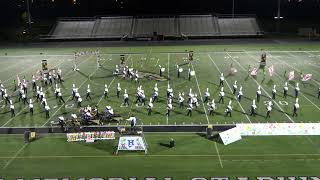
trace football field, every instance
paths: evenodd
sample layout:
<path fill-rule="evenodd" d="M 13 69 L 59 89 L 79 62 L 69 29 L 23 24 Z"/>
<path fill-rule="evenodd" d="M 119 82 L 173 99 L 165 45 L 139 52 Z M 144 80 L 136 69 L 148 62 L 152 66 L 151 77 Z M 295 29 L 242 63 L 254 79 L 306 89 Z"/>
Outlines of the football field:
<path fill-rule="evenodd" d="M 84 100 L 82 106 L 98 106 L 100 112 L 108 105 L 125 120 L 131 113 L 138 117 L 140 125 L 191 125 L 253 123 L 319 123 L 320 107 L 318 92 L 320 85 L 320 44 L 280 44 L 217 45 L 114 47 L 86 47 L 10 48 L 0 50 L 0 79 L 14 103 L 16 116 L 12 118 L 9 107 L 2 98 L 0 104 L 0 127 L 49 127 L 51 121 L 56 121 L 59 116 L 70 117 L 71 113 L 80 113 L 76 103 L 72 98 L 72 84 L 75 84 Z M 148 149 L 148 155 L 138 152 L 120 152 L 119 156 L 114 155 L 118 142 L 118 135 L 115 140 L 99 141 L 92 143 L 68 143 L 64 134 L 41 134 L 36 141 L 25 144 L 21 135 L 0 135 L 0 178 L 11 179 L 22 177 L 26 179 L 39 178 L 69 178 L 120 177 L 124 178 L 135 177 L 170 177 L 181 180 L 197 177 L 236 177 L 241 176 L 254 178 L 258 176 L 319 176 L 320 158 L 320 140 L 318 136 L 284 136 L 246 137 L 239 141 L 226 146 L 216 139 L 210 140 L 206 139 L 203 134 L 189 133 L 175 133 L 145 133 Z M 50 117 L 46 119 L 44 111 L 39 103 L 34 102 L 35 113 L 31 117 L 28 106 L 18 101 L 18 92 L 14 90 L 14 80 L 25 77 L 27 81 L 31 81 L 31 76 L 41 69 L 41 63 L 44 59 L 48 61 L 48 68 L 62 68 L 63 83 L 59 84 L 66 104 L 59 103 L 54 96 L 54 85 L 43 86 L 50 108 Z M 137 86 L 142 86 L 145 92 L 147 102 L 151 96 L 155 82 L 159 86 L 159 101 L 154 104 L 152 115 L 148 116 L 146 107 L 135 103 Z M 198 94 L 199 108 L 194 108 L 192 117 L 187 116 L 186 106 L 179 110 L 177 100 L 179 92 L 188 94 L 191 87 L 193 94 Z M 139 83 L 113 75 L 116 65 L 120 65 L 120 55 L 125 55 L 126 65 L 139 71 Z M 73 71 L 75 51 L 100 51 L 102 67 L 97 68 L 96 56 L 90 54 L 79 57 L 76 61 L 79 71 Z M 262 51 L 267 53 L 266 75 L 260 70 L 256 77 L 252 77 L 248 70 L 259 66 Z M 170 115 L 166 117 L 166 92 L 168 84 L 173 88 L 174 97 L 173 110 Z M 218 107 L 213 116 L 208 114 L 208 104 L 203 102 L 207 87 L 211 95 L 210 100 L 215 99 Z M 262 96 L 257 106 L 257 116 L 250 116 L 250 106 L 255 98 L 258 86 L 261 86 Z M 294 90 L 297 82 L 300 88 L 298 116 L 293 118 Z M 277 92 L 270 118 L 266 118 L 266 102 L 271 100 L 272 89 L 275 84 Z M 225 76 L 224 90 L 226 94 L 224 103 L 218 103 L 220 87 L 219 78 L 222 72 Z M 295 79 L 289 82 L 289 96 L 285 99 L 282 92 L 290 71 L 295 71 Z M 243 97 L 240 103 L 232 93 L 234 81 L 243 88 Z M 129 107 L 122 106 L 124 88 L 129 92 Z M 232 101 L 232 117 L 226 117 L 224 111 L 230 100 Z M 93 99 L 84 99 L 88 84 L 90 84 Z M 159 65 L 165 68 L 164 77 L 156 79 L 151 77 L 159 77 Z M 301 81 L 301 75 L 312 74 L 312 79 L 305 82 Z M 188 64 L 188 51 L 194 51 L 194 61 Z M 176 141 L 176 147 L 169 149 L 168 144 L 171 137 Z M 104 98 L 103 94 L 105 83 L 109 88 L 109 97 Z M 28 98 L 36 99 L 29 83 Z M 116 90 L 119 82 L 122 89 L 119 99 L 116 95 Z M 184 69 L 179 79 L 177 76 L 177 65 Z M 195 75 L 188 81 L 188 69 L 195 71 Z M 231 65 L 238 71 L 233 75 L 228 75 Z M 274 75 L 269 77 L 268 68 L 273 65 Z M 122 125 L 129 125 L 127 120 L 118 122 Z M 117 125 L 116 122 L 104 125 Z"/>
<path fill-rule="evenodd" d="M 317 97 L 320 84 L 320 52 L 318 46 L 303 44 L 273 45 L 249 44 L 251 45 L 217 46 L 174 46 L 91 48 L 31 48 L 27 49 L 21 48 L 2 50 L 0 58 L 0 76 L 3 84 L 14 103 L 16 116 L 12 118 L 9 107 L 2 99 L 0 106 L 0 127 L 49 126 L 51 121 L 56 121 L 58 116 L 70 117 L 70 113 L 80 113 L 76 103 L 72 98 L 72 84 L 75 84 L 84 100 L 82 106 L 98 106 L 101 113 L 107 105 L 114 109 L 115 113 L 126 119 L 130 114 L 134 114 L 139 120 L 139 124 L 149 125 L 222 124 L 279 122 L 320 122 L 317 116 L 320 112 L 320 101 Z M 18 91 L 14 91 L 13 80 L 18 76 L 31 82 L 31 76 L 41 69 L 41 63 L 42 59 L 47 59 L 49 68 L 61 68 L 64 81 L 60 86 L 63 97 L 66 103 L 62 104 L 57 101 L 54 94 L 54 85 L 43 86 L 50 108 L 50 118 L 45 118 L 45 114 L 40 103 L 34 103 L 35 109 L 34 116 L 30 115 L 28 106 L 18 101 Z M 135 103 L 137 86 L 141 86 L 145 92 L 147 105 L 152 92 L 156 82 L 159 88 L 159 101 L 154 104 L 152 115 L 147 116 L 147 107 Z M 120 64 L 120 54 L 125 55 L 126 65 L 139 71 L 139 83 L 113 75 L 116 65 Z M 192 117 L 187 116 L 186 102 L 184 107 L 179 109 L 177 100 L 179 92 L 188 95 L 190 88 L 197 97 L 200 106 L 194 108 Z M 101 63 L 103 67 L 97 68 L 96 56 L 90 54 L 81 56 L 76 60 L 79 71 L 73 71 L 74 57 L 73 52 L 78 51 L 92 51 L 99 50 L 102 58 Z M 249 76 L 249 70 L 259 66 L 262 49 L 267 53 L 267 63 L 265 76 L 260 69 L 256 77 Z M 166 116 L 166 92 L 168 84 L 172 87 L 174 96 L 173 109 L 170 116 Z M 298 81 L 301 91 L 299 97 L 300 108 L 297 117 L 292 117 L 294 98 L 294 88 Z M 210 116 L 208 112 L 208 103 L 204 103 L 204 93 L 208 87 L 210 94 L 210 103 L 213 98 L 218 105 L 215 114 Z M 262 96 L 257 109 L 257 117 L 250 116 L 250 109 L 253 99 L 255 99 L 258 86 L 261 86 Z M 277 94 L 273 101 L 273 108 L 270 118 L 266 118 L 266 103 L 271 100 L 271 91 L 276 84 Z M 220 90 L 219 83 L 220 73 L 224 73 L 226 80 L 224 85 L 225 97 L 224 103 L 218 103 Z M 288 78 L 289 71 L 295 71 L 295 79 L 289 82 L 289 98 L 283 98 L 283 87 Z M 232 93 L 233 82 L 237 80 L 238 88 L 243 87 L 243 97 L 240 103 Z M 130 106 L 122 106 L 124 89 L 128 90 Z M 162 79 L 150 79 L 148 75 L 159 76 L 159 66 L 166 68 Z M 232 99 L 232 117 L 225 117 L 225 108 Z M 194 60 L 191 64 L 187 62 L 188 54 L 190 50 L 194 51 Z M 302 82 L 300 75 L 313 74 L 310 81 Z M 92 99 L 85 99 L 86 91 L 89 84 L 92 92 Z M 105 84 L 109 86 L 109 98 L 104 98 L 103 93 Z M 31 89 L 31 83 L 29 83 L 29 89 L 28 98 L 35 98 L 35 93 Z M 233 75 L 228 75 L 231 65 L 239 71 Z M 179 79 L 177 76 L 177 65 L 184 69 Z M 195 71 L 195 75 L 188 81 L 188 69 Z M 119 83 L 122 89 L 119 99 L 116 95 L 116 90 Z M 274 69 L 273 77 L 269 76 L 268 68 L 273 65 Z M 119 124 L 129 124 L 125 120 Z"/>

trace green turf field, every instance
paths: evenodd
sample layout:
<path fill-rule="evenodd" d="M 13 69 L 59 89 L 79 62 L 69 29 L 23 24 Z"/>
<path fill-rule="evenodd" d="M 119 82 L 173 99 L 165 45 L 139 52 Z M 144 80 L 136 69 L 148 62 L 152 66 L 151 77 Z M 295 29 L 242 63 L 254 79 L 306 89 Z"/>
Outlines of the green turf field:
<path fill-rule="evenodd" d="M 227 146 L 221 144 L 204 138 L 197 134 L 186 134 L 182 133 L 168 134 L 147 133 L 145 136 L 149 146 L 149 151 L 147 155 L 142 152 L 121 152 L 118 156 L 114 155 L 115 149 L 117 145 L 117 140 L 99 141 L 91 144 L 81 143 L 67 143 L 65 135 L 47 135 L 29 144 L 24 144 L 22 136 L 8 135 L 4 135 L 0 136 L 0 177 L 4 177 L 7 179 L 14 179 L 18 177 L 23 177 L 27 179 L 43 177 L 50 178 L 61 177 L 69 177 L 73 179 L 81 177 L 91 178 L 94 177 L 122 177 L 127 179 L 129 177 L 137 177 L 141 178 L 146 176 L 162 178 L 168 176 L 180 180 L 186 180 L 192 177 L 227 177 L 234 178 L 238 176 L 254 178 L 258 176 L 319 176 L 320 148 L 320 141 L 318 137 L 312 136 L 301 136 L 291 137 L 287 136 L 275 137 L 251 137 L 245 138 L 240 141 Z M 176 142 L 176 147 L 172 148 L 165 147 L 170 138 L 174 138 Z"/>
<path fill-rule="evenodd" d="M 82 105 L 98 105 L 101 112 L 106 105 L 110 105 L 116 113 L 127 118 L 129 113 L 135 114 L 143 124 L 161 125 L 170 124 L 229 124 L 242 123 L 287 122 L 320 122 L 316 115 L 320 115 L 320 100 L 316 98 L 320 81 L 319 79 L 320 55 L 319 46 L 315 44 L 286 44 L 282 45 L 276 44 L 250 44 L 248 45 L 176 46 L 129 47 L 81 48 L 21 48 L 1 49 L 0 54 L 0 78 L 8 92 L 13 95 L 16 111 L 16 117 L 12 118 L 8 106 L 3 105 L 5 101 L 1 101 L 0 126 L 5 127 L 38 126 L 47 126 L 60 115 L 67 117 L 72 113 L 77 112 L 76 104 L 71 99 L 72 83 L 76 84 L 84 100 Z M 54 97 L 54 88 L 50 86 L 44 87 L 48 103 L 51 108 L 50 113 L 50 118 L 45 118 L 45 114 L 39 104 L 35 103 L 35 116 L 30 116 L 28 107 L 17 101 L 17 92 L 13 92 L 13 81 L 18 73 L 21 77 L 26 76 L 26 80 L 31 80 L 31 75 L 41 68 L 41 59 L 48 59 L 49 68 L 61 67 L 65 82 L 61 84 L 63 96 L 67 104 L 59 104 Z M 155 103 L 152 116 L 147 116 L 146 107 L 136 107 L 135 100 L 136 88 L 141 84 L 145 91 L 147 102 L 151 96 L 152 90 L 156 81 L 145 79 L 140 79 L 140 84 L 127 80 L 111 75 L 116 65 L 120 63 L 120 57 L 121 53 L 126 53 L 126 62 L 128 66 L 136 69 L 140 72 L 148 71 L 157 74 L 160 65 L 166 68 L 165 75 L 170 80 L 158 82 L 160 101 Z M 226 94 L 225 104 L 217 104 L 218 108 L 215 116 L 209 116 L 207 104 L 202 103 L 204 92 L 208 87 L 212 97 L 217 101 L 219 89 L 218 85 L 220 72 L 224 72 L 226 76 L 225 90 Z M 194 110 L 191 118 L 186 116 L 186 108 L 179 109 L 177 103 L 178 91 L 187 94 L 190 88 L 197 94 L 200 106 Z M 268 72 L 265 79 L 261 72 L 256 79 L 248 75 L 248 66 L 257 67 L 260 59 L 261 49 L 263 49 L 268 53 L 267 66 L 274 65 L 275 73 L 273 77 L 269 77 Z M 97 50 L 101 51 L 103 68 L 96 69 L 96 57 L 91 55 L 79 57 L 77 61 L 80 72 L 72 71 L 73 65 L 73 51 Z M 166 91 L 168 82 L 173 88 L 174 94 L 174 109 L 170 117 L 166 117 Z M 301 93 L 299 99 L 300 107 L 298 117 L 292 117 L 293 104 L 295 100 L 292 96 L 295 82 L 300 82 Z M 249 112 L 252 101 L 255 97 L 256 90 L 260 84 L 262 88 L 262 98 L 258 106 L 258 116 L 254 117 L 249 116 Z M 285 72 L 295 71 L 297 79 L 289 84 L 289 98 L 283 100 L 282 93 L 283 85 L 286 80 Z M 273 85 L 277 85 L 277 95 L 270 118 L 266 119 L 266 107 L 263 102 L 270 99 Z M 176 75 L 176 64 L 183 64 L 189 50 L 193 50 L 195 62 L 181 66 L 185 69 L 179 80 Z M 242 84 L 244 96 L 241 102 L 237 102 L 231 92 L 232 85 L 236 79 L 238 83 L 238 89 Z M 233 99 L 233 117 L 224 117 L 224 111 L 230 99 Z M 121 107 L 124 88 L 129 91 L 130 107 Z M 313 73 L 313 79 L 303 84 L 299 80 L 300 73 Z M 86 87 L 90 83 L 93 96 L 93 100 L 85 100 Z M 103 98 L 104 83 L 109 85 L 110 98 Z M 187 79 L 187 72 L 188 68 L 195 70 L 196 76 L 189 81 Z M 227 76 L 231 63 L 239 71 L 233 76 Z M 119 100 L 116 96 L 116 87 L 119 82 L 123 90 Z M 33 96 L 29 87 L 29 99 Z M 122 124 L 127 124 L 125 120 Z"/>

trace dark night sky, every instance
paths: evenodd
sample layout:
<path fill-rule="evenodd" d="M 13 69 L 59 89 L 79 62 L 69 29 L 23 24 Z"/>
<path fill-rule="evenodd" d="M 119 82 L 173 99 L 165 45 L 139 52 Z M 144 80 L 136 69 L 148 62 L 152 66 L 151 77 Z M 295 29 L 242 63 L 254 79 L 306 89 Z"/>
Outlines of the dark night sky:
<path fill-rule="evenodd" d="M 173 14 L 196 13 L 224 13 L 231 14 L 232 0 L 197 0 L 193 1 L 189 0 L 119 0 L 76 0 L 77 2 L 75 6 L 71 0 L 55 0 L 54 4 L 51 0 L 33 0 L 31 11 L 32 16 L 37 19 L 46 18 L 52 18 L 70 16 L 84 16 L 107 15 L 113 14 L 116 15 L 130 15 L 153 14 Z M 320 20 L 320 0 L 303 0 L 302 2 L 298 2 L 298 0 L 291 0 L 289 3 L 288 0 L 282 0 L 282 16 L 287 17 L 319 17 Z M 277 0 L 235 0 L 235 13 L 240 14 L 255 14 L 261 17 L 272 17 L 276 14 L 277 6 Z M 0 15 L 2 23 L 13 23 L 19 20 L 20 15 L 25 9 L 25 0 L 0 0 Z"/>

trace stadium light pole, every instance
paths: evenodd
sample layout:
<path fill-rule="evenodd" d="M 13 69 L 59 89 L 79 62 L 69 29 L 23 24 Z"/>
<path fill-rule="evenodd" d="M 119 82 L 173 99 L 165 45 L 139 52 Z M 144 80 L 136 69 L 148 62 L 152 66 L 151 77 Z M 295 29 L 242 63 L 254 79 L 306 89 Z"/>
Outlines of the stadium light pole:
<path fill-rule="evenodd" d="M 281 0 L 278 0 L 278 4 L 277 17 L 276 16 L 277 22 L 277 26 L 276 29 L 277 27 L 277 32 L 281 31 L 280 30 L 280 26 L 281 12 Z"/>
<path fill-rule="evenodd" d="M 28 19 L 28 23 L 30 29 L 31 27 L 31 18 L 30 9 L 29 0 L 26 0 L 27 5 Z"/>
<path fill-rule="evenodd" d="M 235 3 L 234 5 L 234 0 L 232 2 L 232 18 L 234 18 L 234 7 Z"/>

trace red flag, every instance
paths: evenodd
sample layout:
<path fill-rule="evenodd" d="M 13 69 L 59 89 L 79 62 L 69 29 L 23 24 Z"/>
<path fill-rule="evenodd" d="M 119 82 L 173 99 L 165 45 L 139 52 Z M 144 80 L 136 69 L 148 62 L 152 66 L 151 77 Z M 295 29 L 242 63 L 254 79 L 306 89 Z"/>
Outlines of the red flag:
<path fill-rule="evenodd" d="M 252 72 L 251 70 L 251 75 L 256 76 L 258 73 L 258 68 L 253 68 Z"/>
<path fill-rule="evenodd" d="M 303 81 L 307 81 L 311 80 L 312 76 L 312 74 L 305 74 L 302 80 Z"/>
<path fill-rule="evenodd" d="M 294 79 L 294 71 L 290 71 L 289 74 L 288 79 L 289 81 Z"/>
<path fill-rule="evenodd" d="M 273 64 L 272 67 L 271 65 L 268 69 L 270 77 L 271 76 L 273 76 L 274 70 Z"/>

